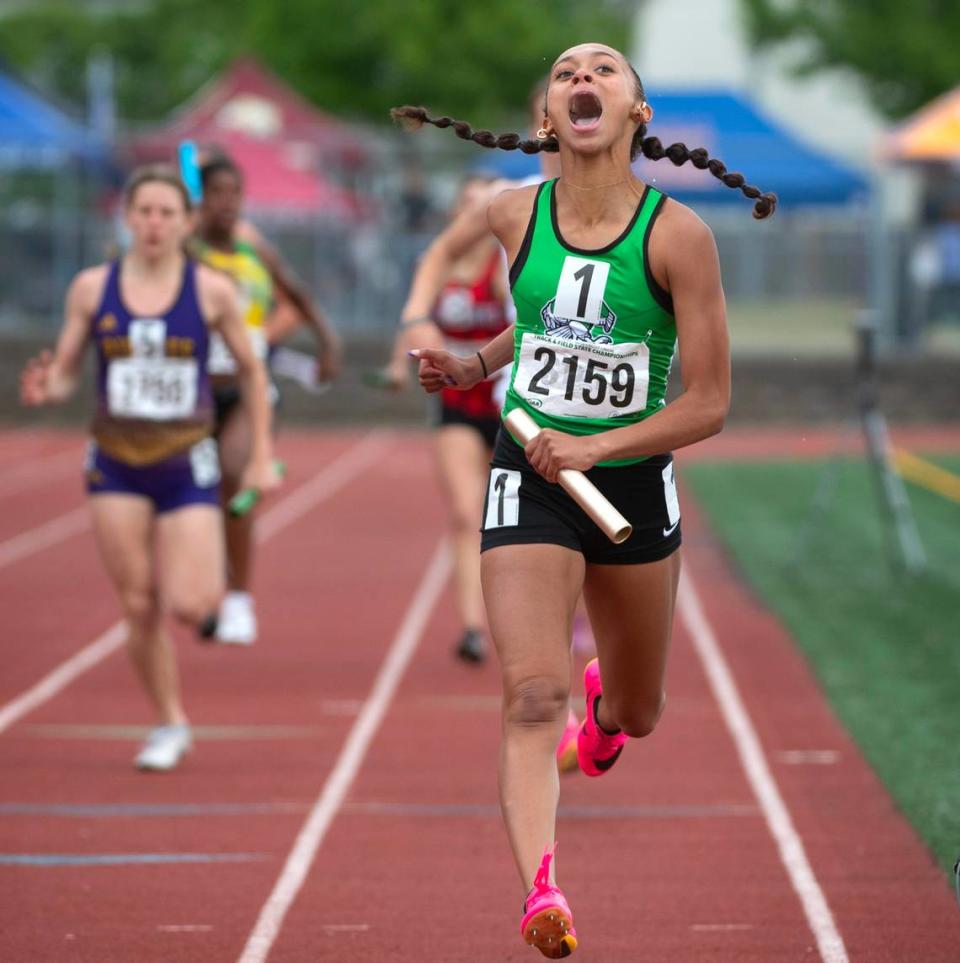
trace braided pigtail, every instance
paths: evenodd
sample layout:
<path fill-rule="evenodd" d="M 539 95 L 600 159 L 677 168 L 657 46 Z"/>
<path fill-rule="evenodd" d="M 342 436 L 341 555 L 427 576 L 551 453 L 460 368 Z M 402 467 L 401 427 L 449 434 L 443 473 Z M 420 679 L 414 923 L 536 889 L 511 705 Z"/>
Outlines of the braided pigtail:
<path fill-rule="evenodd" d="M 688 149 L 684 143 L 674 143 L 664 148 L 658 137 L 645 137 L 646 126 L 642 123 L 634 136 L 631 152 L 632 160 L 641 152 L 646 158 L 654 161 L 667 158 L 676 166 L 680 166 L 689 161 L 699 170 L 708 170 L 728 187 L 741 190 L 745 196 L 754 201 L 753 218 L 763 219 L 773 214 L 777 204 L 777 194 L 760 191 L 757 187 L 747 184 L 744 176 L 737 172 L 729 172 L 721 160 L 709 157 L 708 152 L 703 148 Z"/>
<path fill-rule="evenodd" d="M 481 146 L 492 149 L 519 150 L 526 154 L 534 154 L 542 151 L 549 152 L 558 152 L 559 146 L 555 138 L 540 140 L 522 139 L 520 135 L 515 133 L 497 135 L 488 130 L 474 131 L 468 123 L 444 116 L 437 118 L 431 117 L 423 107 L 403 106 L 390 109 L 391 116 L 404 130 L 413 131 L 420 130 L 425 123 L 444 129 L 452 127 L 456 135 L 462 139 L 471 141 Z"/>

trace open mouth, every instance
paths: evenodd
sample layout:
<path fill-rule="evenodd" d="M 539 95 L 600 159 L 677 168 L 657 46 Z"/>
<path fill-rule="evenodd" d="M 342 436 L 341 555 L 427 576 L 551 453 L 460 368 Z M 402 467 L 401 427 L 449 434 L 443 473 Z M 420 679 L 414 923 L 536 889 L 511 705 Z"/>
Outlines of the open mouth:
<path fill-rule="evenodd" d="M 569 114 L 572 125 L 576 128 L 585 129 L 591 129 L 598 125 L 603 109 L 600 100 L 596 94 L 590 91 L 585 90 L 574 93 L 570 99 Z"/>

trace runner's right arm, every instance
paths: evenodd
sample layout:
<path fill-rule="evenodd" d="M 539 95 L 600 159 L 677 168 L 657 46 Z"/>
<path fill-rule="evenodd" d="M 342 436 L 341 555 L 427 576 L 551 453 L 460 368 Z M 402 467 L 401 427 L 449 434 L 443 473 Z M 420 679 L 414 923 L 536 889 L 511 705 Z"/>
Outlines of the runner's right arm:
<path fill-rule="evenodd" d="M 81 271 L 72 282 L 65 298 L 65 319 L 54 352 L 47 350 L 28 361 L 20 377 L 20 397 L 23 404 L 33 406 L 64 402 L 75 393 L 79 381 L 83 356 L 91 336 L 90 323 L 104 279 L 105 268 L 101 266 Z"/>
<path fill-rule="evenodd" d="M 443 349 L 443 335 L 430 316 L 440 294 L 448 280 L 455 263 L 491 232 L 486 212 L 488 204 L 511 182 L 495 181 L 481 198 L 464 208 L 430 244 L 418 264 L 414 274 L 407 300 L 401 313 L 400 329 L 397 334 L 391 358 L 386 370 L 393 379 L 396 387 L 403 387 L 407 377 L 406 359 L 409 351 L 424 348 Z"/>
<path fill-rule="evenodd" d="M 435 393 L 445 387 L 455 387 L 466 391 L 512 361 L 514 356 L 514 325 L 510 325 L 474 355 L 466 358 L 459 358 L 447 352 L 428 348 L 412 352 L 419 361 L 419 382 L 428 393 Z M 481 211 L 469 208 L 454 221 L 444 234 L 457 228 L 453 242 L 454 246 L 468 236 L 473 244 L 487 232 L 492 232 L 503 246 L 509 262 L 513 262 L 519 249 L 531 215 L 537 188 L 528 187 L 504 191 L 501 183 L 498 194 L 491 200 L 484 200 Z M 470 234 L 466 224 L 461 224 L 465 215 L 472 211 Z"/>
<path fill-rule="evenodd" d="M 514 356 L 514 337 L 515 325 L 510 325 L 472 356 L 460 357 L 444 350 L 428 348 L 414 350 L 409 353 L 419 361 L 419 383 L 429 393 L 435 393 L 446 387 L 468 390 L 478 384 L 492 374 L 512 361 Z"/>

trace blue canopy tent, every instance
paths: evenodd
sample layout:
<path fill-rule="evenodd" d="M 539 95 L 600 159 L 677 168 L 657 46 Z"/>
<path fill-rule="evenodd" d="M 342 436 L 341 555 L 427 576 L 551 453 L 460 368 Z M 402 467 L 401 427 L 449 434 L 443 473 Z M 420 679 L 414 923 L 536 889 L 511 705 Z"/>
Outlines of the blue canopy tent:
<path fill-rule="evenodd" d="M 705 147 L 711 156 L 721 159 L 729 171 L 738 171 L 761 190 L 776 192 L 782 208 L 812 205 L 841 205 L 865 199 L 868 189 L 867 180 L 851 168 L 797 139 L 764 115 L 746 97 L 726 90 L 676 91 L 647 90 L 655 114 L 647 134 L 659 137 L 665 147 L 678 140 L 690 148 Z M 678 168 L 666 159 L 654 162 L 641 158 L 634 165 L 638 176 L 684 203 L 744 203 L 741 192 L 729 189 L 707 171 L 700 171 L 688 163 Z M 538 170 L 537 157 L 491 150 L 490 155 L 477 162 L 475 168 L 495 169 L 502 176 L 519 178 L 533 174 Z"/>
<path fill-rule="evenodd" d="M 762 190 L 776 193 L 782 207 L 810 205 L 841 205 L 865 199 L 868 189 L 867 181 L 856 171 L 798 139 L 765 116 L 745 97 L 729 91 L 707 91 L 659 92 L 647 91 L 655 113 L 647 133 L 660 138 L 664 146 L 680 140 L 690 148 L 705 147 L 711 156 L 721 159 L 729 171 L 737 171 Z M 636 162 L 637 174 L 679 200 L 686 202 L 717 203 L 743 202 L 742 193 L 729 189 L 707 171 L 699 171 L 690 163 L 677 168 L 667 159 L 654 162 L 642 158 Z"/>
<path fill-rule="evenodd" d="M 54 323 L 59 316 L 61 294 L 71 274 L 81 265 L 84 255 L 86 196 L 90 184 L 113 173 L 108 146 L 51 103 L 4 72 L 0 70 L 0 170 L 3 174 L 3 206 L 0 228 L 6 255 L 0 262 L 0 322 L 19 325 L 21 318 L 47 317 Z"/>
<path fill-rule="evenodd" d="M 63 166 L 75 159 L 91 162 L 102 162 L 108 156 L 105 147 L 89 136 L 86 129 L 41 97 L 9 76 L 0 72 L 0 169 L 13 169 L 26 168 L 52 170 Z"/>

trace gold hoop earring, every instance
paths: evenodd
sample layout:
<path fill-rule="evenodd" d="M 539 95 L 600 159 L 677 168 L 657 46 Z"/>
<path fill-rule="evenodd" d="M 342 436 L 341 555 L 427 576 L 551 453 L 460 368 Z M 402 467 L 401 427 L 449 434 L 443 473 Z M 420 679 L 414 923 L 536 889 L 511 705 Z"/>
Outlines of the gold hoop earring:
<path fill-rule="evenodd" d="M 548 139 L 549 135 L 547 131 L 543 128 L 539 128 L 536 133 L 536 138 L 541 141 Z"/>

